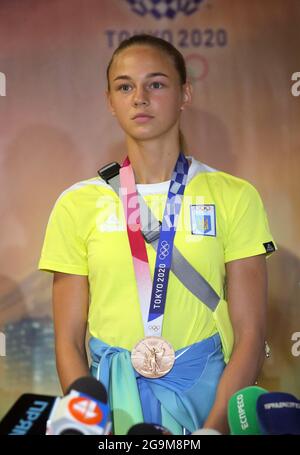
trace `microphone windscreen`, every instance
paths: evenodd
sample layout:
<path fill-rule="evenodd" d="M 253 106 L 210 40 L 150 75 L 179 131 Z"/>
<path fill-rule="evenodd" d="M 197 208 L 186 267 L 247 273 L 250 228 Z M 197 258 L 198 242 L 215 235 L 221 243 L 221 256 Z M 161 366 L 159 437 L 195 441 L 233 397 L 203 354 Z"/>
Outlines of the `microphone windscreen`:
<path fill-rule="evenodd" d="M 257 403 L 257 414 L 260 427 L 262 434 L 269 435 L 282 435 L 286 434 L 295 435 L 300 435 L 300 401 L 294 396 L 292 394 L 280 392 L 272 392 L 259 397 Z"/>
<path fill-rule="evenodd" d="M 172 434 L 169 430 L 162 426 L 157 424 L 144 423 L 140 423 L 135 425 L 130 428 L 127 434 L 128 435 L 172 435 Z"/>
<path fill-rule="evenodd" d="M 66 395 L 67 395 L 72 391 L 70 390 L 75 390 L 79 392 L 87 395 L 90 397 L 102 402 L 103 403 L 107 403 L 108 399 L 107 395 L 107 391 L 102 383 L 91 376 L 86 376 L 88 377 L 83 377 L 79 378 L 72 383 L 67 390 Z"/>
<path fill-rule="evenodd" d="M 267 393 L 267 390 L 256 386 L 250 386 L 237 391 L 230 399 L 228 405 L 228 421 L 230 429 L 232 435 L 257 435 L 261 433 L 256 411 L 256 404 L 259 397 L 263 394 Z"/>
<path fill-rule="evenodd" d="M 75 429 L 67 429 L 62 431 L 61 431 L 60 435 L 82 435 L 84 434 L 80 431 Z"/>
<path fill-rule="evenodd" d="M 44 395 L 30 394 L 23 394 L 16 402 L 3 418 L 0 424 L 0 435 L 7 435 L 11 434 L 20 435 L 45 435 L 47 421 L 54 404 L 56 397 Z"/>
<path fill-rule="evenodd" d="M 52 435 L 70 434 L 101 435 L 108 434 L 111 429 L 111 415 L 108 403 L 107 394 L 106 390 L 102 383 L 91 376 L 78 378 L 70 385 L 65 396 L 57 402 L 52 411 L 47 424 L 47 434 Z"/>

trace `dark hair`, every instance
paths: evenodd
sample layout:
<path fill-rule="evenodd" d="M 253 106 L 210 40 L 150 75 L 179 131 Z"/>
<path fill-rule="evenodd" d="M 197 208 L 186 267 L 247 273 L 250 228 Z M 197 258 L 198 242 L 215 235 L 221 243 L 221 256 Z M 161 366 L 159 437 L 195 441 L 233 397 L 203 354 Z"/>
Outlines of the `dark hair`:
<path fill-rule="evenodd" d="M 106 73 L 107 78 L 108 90 L 110 90 L 109 77 L 109 73 L 114 57 L 119 54 L 123 50 L 134 45 L 148 45 L 159 49 L 166 53 L 169 57 L 170 56 L 177 71 L 179 75 L 180 81 L 182 85 L 186 83 L 186 67 L 184 59 L 181 53 L 171 44 L 167 41 L 157 37 L 147 34 L 140 34 L 132 36 L 132 37 L 121 42 L 119 46 L 115 50 L 108 65 Z"/>

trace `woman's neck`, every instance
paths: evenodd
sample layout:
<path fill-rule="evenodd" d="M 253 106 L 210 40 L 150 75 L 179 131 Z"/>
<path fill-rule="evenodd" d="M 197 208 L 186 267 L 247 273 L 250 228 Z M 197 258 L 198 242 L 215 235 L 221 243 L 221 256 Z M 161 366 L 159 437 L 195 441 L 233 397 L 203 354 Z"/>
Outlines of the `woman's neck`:
<path fill-rule="evenodd" d="M 151 184 L 166 181 L 171 179 L 174 168 L 177 161 L 180 150 L 179 144 L 174 141 L 174 144 L 169 144 L 166 146 L 158 141 L 155 141 L 139 143 L 131 141 L 127 141 L 128 154 L 135 176 L 135 182 L 139 184 Z"/>

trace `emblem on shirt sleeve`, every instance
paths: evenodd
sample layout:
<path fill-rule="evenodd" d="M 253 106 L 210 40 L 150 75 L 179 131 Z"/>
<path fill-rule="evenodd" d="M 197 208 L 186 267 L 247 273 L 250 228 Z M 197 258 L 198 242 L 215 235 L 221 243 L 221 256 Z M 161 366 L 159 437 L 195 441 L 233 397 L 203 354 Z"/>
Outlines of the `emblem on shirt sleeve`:
<path fill-rule="evenodd" d="M 264 247 L 265 247 L 266 253 L 271 253 L 275 251 L 275 246 L 273 242 L 272 241 L 268 241 L 270 242 L 263 243 Z"/>
<path fill-rule="evenodd" d="M 214 204 L 201 204 L 197 205 L 190 205 L 191 223 L 191 228 L 192 234 L 196 235 L 211 236 L 216 236 L 216 213 Z"/>

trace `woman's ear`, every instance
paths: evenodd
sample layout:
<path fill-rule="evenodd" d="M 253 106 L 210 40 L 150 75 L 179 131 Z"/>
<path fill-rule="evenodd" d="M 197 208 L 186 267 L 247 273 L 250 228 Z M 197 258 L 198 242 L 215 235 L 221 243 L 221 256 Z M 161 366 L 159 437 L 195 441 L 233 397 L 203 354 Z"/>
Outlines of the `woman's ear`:
<path fill-rule="evenodd" d="M 183 86 L 183 100 L 180 110 L 184 110 L 186 106 L 191 104 L 192 98 L 192 86 L 189 80 Z"/>

